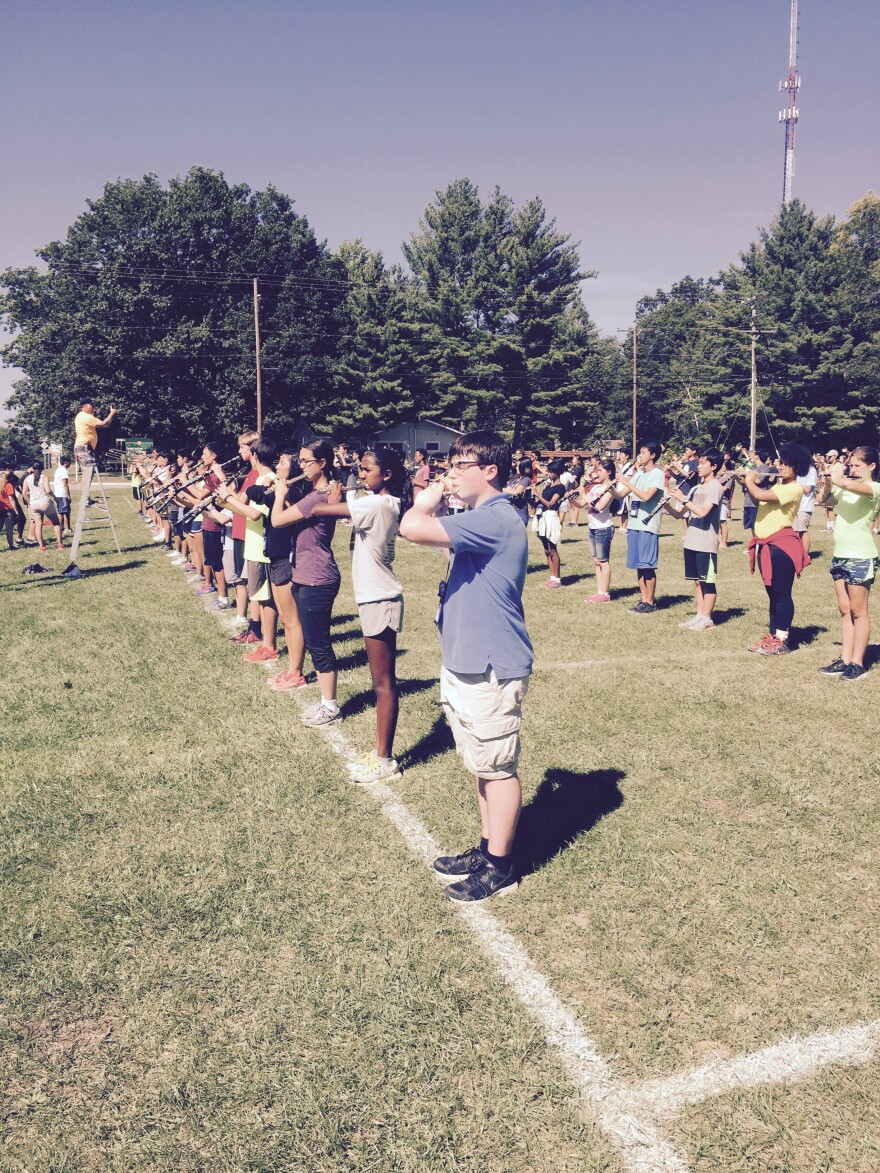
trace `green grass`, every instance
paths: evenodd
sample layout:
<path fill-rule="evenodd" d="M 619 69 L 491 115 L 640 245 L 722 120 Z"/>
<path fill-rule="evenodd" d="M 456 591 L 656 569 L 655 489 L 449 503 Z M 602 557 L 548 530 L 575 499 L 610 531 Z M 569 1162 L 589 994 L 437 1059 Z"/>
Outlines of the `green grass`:
<path fill-rule="evenodd" d="M 112 498 L 125 550 L 120 558 L 92 531 L 81 551 L 82 582 L 22 577 L 32 551 L 0 556 L 3 733 L 0 760 L 2 978 L 0 1038 L 5 1144 L 0 1167 L 19 1170 L 616 1170 L 619 1166 L 529 1019 L 499 983 L 434 881 L 365 794 L 350 786 L 326 741 L 299 725 L 294 699 L 267 690 L 263 668 L 245 665 L 166 560 L 151 547 L 121 494 Z M 877 752 L 874 728 L 880 672 L 853 686 L 817 676 L 840 637 L 827 567 L 831 542 L 815 528 L 819 557 L 796 588 L 796 629 L 807 633 L 795 655 L 767 660 L 743 652 L 766 624 L 764 588 L 748 576 L 742 544 L 721 553 L 719 609 L 728 619 L 704 635 L 678 630 L 690 595 L 672 522 L 661 543 L 660 595 L 680 600 L 651 618 L 630 615 L 631 592 L 600 608 L 581 602 L 593 590 L 585 528 L 567 532 L 562 546 L 566 591 L 538 591 L 546 572 L 534 545 L 525 607 L 538 659 L 526 706 L 522 771 L 527 793 L 520 841 L 529 874 L 517 895 L 493 906 L 625 1079 L 638 1080 L 763 1046 L 784 1035 L 854 1024 L 878 1016 Z M 880 1167 L 880 1140 L 866 1122 L 880 1117 L 880 1063 L 827 1070 L 805 1084 L 738 1093 L 690 1108 L 665 1128 L 696 1170 L 871 1171 Z M 404 690 L 398 744 L 408 770 L 394 788 L 446 849 L 474 841 L 475 803 L 437 705 L 438 648 L 432 621 L 441 557 L 400 543 L 397 566 L 408 592 L 399 668 Z M 338 545 L 344 588 L 337 605 L 346 736 L 361 749 L 371 744 L 373 713 L 341 530 Z M 633 591 L 616 538 L 612 592 Z M 65 554 L 41 555 L 63 569 Z"/>

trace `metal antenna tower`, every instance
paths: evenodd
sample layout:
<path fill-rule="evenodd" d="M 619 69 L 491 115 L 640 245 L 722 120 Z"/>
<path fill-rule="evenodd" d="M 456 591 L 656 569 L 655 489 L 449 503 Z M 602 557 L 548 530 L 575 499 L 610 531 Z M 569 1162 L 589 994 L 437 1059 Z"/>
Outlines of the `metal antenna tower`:
<path fill-rule="evenodd" d="M 799 0 L 791 0 L 791 15 L 789 61 L 789 68 L 786 80 L 779 83 L 779 92 L 787 95 L 786 108 L 779 113 L 779 121 L 785 123 L 785 146 L 783 204 L 790 202 L 792 198 L 792 183 L 794 172 L 794 158 L 795 130 L 798 119 L 797 94 L 800 87 L 800 79 L 797 68 L 798 46 L 798 16 Z"/>

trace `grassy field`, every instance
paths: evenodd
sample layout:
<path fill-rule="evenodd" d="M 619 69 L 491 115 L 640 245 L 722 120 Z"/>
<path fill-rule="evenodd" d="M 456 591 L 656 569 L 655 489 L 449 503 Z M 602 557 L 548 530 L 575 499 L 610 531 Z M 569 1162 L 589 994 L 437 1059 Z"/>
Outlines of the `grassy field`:
<path fill-rule="evenodd" d="M 498 979 L 440 889 L 367 794 L 349 784 L 329 743 L 299 723 L 295 699 L 268 690 L 263 668 L 243 664 L 220 626 L 146 537 L 127 498 L 113 495 L 124 553 L 110 555 L 106 532 L 90 532 L 79 554 L 85 580 L 21 576 L 34 551 L 0 555 L 2 674 L 0 1069 L 3 1085 L 4 1170 L 582 1171 L 623 1168 L 533 1022 Z M 538 590 L 547 573 L 535 544 L 525 601 L 537 661 L 526 709 L 522 771 L 527 794 L 519 845 L 526 878 L 517 895 L 491 905 L 623 1080 L 636 1083 L 767 1046 L 780 1038 L 860 1024 L 880 1015 L 876 712 L 880 670 L 851 686 L 815 672 L 837 654 L 838 624 L 829 575 L 830 538 L 814 527 L 815 562 L 796 586 L 795 654 L 767 660 L 744 651 L 766 629 L 765 591 L 749 574 L 742 542 L 721 553 L 719 626 L 701 635 L 677 628 L 690 609 L 676 525 L 666 519 L 659 576 L 660 613 L 643 618 L 626 610 L 638 599 L 616 538 L 610 607 L 583 603 L 594 588 L 585 528 L 564 531 L 562 592 Z M 729 1093 L 687 1108 L 665 1130 L 692 1170 L 875 1173 L 880 1166 L 880 1062 L 827 1067 L 806 1082 Z M 474 842 L 475 804 L 437 703 L 438 648 L 432 621 L 441 556 L 400 543 L 397 566 L 408 596 L 399 667 L 404 692 L 397 748 L 407 771 L 393 789 L 447 850 Z M 372 743 L 371 691 L 347 573 L 347 530 L 337 538 L 344 583 L 336 617 L 345 735 L 361 750 Z M 54 550 L 39 559 L 59 571 L 67 556 Z"/>

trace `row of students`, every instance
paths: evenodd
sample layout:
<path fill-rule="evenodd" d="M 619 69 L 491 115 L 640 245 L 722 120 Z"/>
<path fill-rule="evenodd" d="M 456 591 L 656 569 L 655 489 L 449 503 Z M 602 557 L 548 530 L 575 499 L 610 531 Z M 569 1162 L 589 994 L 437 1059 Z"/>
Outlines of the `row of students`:
<path fill-rule="evenodd" d="M 335 724 L 341 717 L 337 696 L 337 661 L 331 635 L 332 611 L 341 580 L 332 545 L 337 519 L 349 519 L 352 526 L 352 576 L 377 703 L 377 726 L 374 746 L 353 766 L 353 781 L 368 783 L 398 776 L 400 767 L 392 755 L 398 708 L 395 665 L 397 637 L 403 625 L 403 590 L 392 569 L 399 518 L 410 500 L 409 479 L 398 453 L 381 447 L 360 456 L 358 478 L 367 495 L 347 501 L 344 484 L 334 477 L 334 452 L 328 440 L 313 439 L 296 452 L 280 450 L 271 440 L 249 433 L 239 438 L 239 454 L 250 466 L 240 485 L 227 480 L 214 442 L 205 444 L 202 455 L 204 476 L 185 491 L 173 492 L 169 500 L 186 504 L 210 502 L 202 513 L 201 537 L 206 575 L 214 580 L 195 588 L 200 594 L 219 593 L 211 605 L 222 610 L 233 605 L 227 601 L 224 559 L 234 587 L 244 586 L 250 611 L 246 629 L 233 637 L 249 663 L 270 663 L 278 659 L 277 628 L 279 618 L 285 637 L 289 664 L 267 682 L 277 692 L 295 691 L 307 686 L 303 663 L 308 654 L 317 675 L 320 699 L 301 714 L 304 725 L 318 727 Z M 170 490 L 167 454 L 157 454 L 158 474 L 145 469 L 144 485 L 152 478 Z M 205 543 L 206 522 L 220 532 L 219 560 L 210 539 Z M 185 461 L 175 474 L 182 484 L 187 472 Z M 235 537 L 234 519 L 241 519 L 243 537 Z M 145 501 L 147 512 L 162 516 Z"/>
<path fill-rule="evenodd" d="M 460 438 L 451 452 L 449 477 L 429 483 L 410 507 L 410 480 L 398 454 L 382 447 L 362 454 L 357 472 L 364 495 L 346 499 L 344 483 L 333 477 L 334 453 L 328 441 L 310 439 L 296 454 L 277 450 L 264 438 L 249 444 L 252 484 L 222 484 L 213 491 L 207 512 L 223 527 L 233 515 L 242 517 L 246 528 L 244 569 L 251 597 L 278 609 L 286 633 L 289 665 L 270 682 L 277 691 L 295 690 L 305 686 L 304 657 L 310 655 L 318 677 L 320 700 L 301 714 L 304 725 L 318 727 L 336 724 L 341 716 L 336 695 L 337 663 L 332 644 L 332 610 L 341 580 L 332 545 L 337 520 L 352 522 L 351 573 L 376 700 L 376 735 L 373 747 L 350 767 L 353 782 L 373 783 L 400 775 L 393 748 L 399 703 L 395 668 L 397 640 L 403 621 L 403 588 L 393 569 L 396 538 L 400 531 L 413 543 L 444 548 L 453 555 L 438 620 L 442 648 L 441 698 L 460 753 L 474 776 L 481 831 L 479 844 L 457 855 L 439 857 L 434 864 L 451 900 L 476 901 L 517 888 L 518 880 L 512 851 L 521 805 L 521 787 L 516 770 L 520 749 L 521 709 L 533 660 L 521 603 L 527 558 L 526 530 L 500 490 L 511 450 L 496 434 L 479 432 Z M 466 512 L 445 513 L 445 494 L 452 492 L 468 507 Z M 256 662 L 274 659 L 278 650 L 246 649 L 244 658 Z M 202 501 L 203 484 L 187 491 Z M 217 455 L 213 445 L 207 445 L 207 465 Z M 295 480 L 307 490 L 300 496 Z"/>

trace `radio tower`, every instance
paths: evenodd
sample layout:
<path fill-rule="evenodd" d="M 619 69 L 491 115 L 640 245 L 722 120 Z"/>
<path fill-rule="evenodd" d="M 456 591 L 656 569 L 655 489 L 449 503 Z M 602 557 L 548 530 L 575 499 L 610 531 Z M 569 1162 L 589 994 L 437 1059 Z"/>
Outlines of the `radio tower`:
<path fill-rule="evenodd" d="M 785 123 L 785 146 L 783 204 L 790 202 L 792 198 L 792 183 L 794 172 L 794 158 L 795 130 L 798 119 L 797 94 L 800 87 L 800 79 L 797 67 L 798 45 L 798 0 L 791 0 L 791 12 L 789 68 L 786 80 L 779 83 L 779 92 L 787 95 L 786 108 L 779 113 L 779 121 Z"/>

